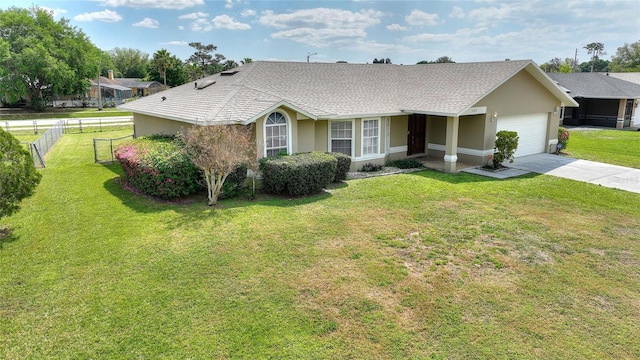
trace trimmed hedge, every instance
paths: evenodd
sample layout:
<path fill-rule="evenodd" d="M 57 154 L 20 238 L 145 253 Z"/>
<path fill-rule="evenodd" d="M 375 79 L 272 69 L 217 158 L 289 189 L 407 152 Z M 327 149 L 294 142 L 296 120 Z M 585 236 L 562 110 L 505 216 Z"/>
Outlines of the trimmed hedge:
<path fill-rule="evenodd" d="M 127 181 L 134 187 L 143 193 L 165 199 L 177 198 L 191 194 L 203 189 L 200 180 L 202 176 L 200 169 L 195 166 L 187 155 L 170 139 L 156 137 L 152 139 L 146 138 L 133 139 L 120 144 L 114 151 L 114 155 L 124 170 Z"/>
<path fill-rule="evenodd" d="M 412 158 L 402 158 L 404 159 L 400 159 L 392 161 L 388 163 L 387 162 L 387 166 L 394 167 L 401 169 L 407 169 L 422 168 L 425 166 L 418 159 Z"/>
<path fill-rule="evenodd" d="M 342 153 L 332 152 L 331 155 L 335 157 L 337 161 L 337 165 L 335 175 L 333 181 L 335 182 L 347 179 L 347 175 L 349 171 L 351 163 L 351 157 Z"/>
<path fill-rule="evenodd" d="M 263 187 L 266 192 L 279 194 L 285 192 L 294 196 L 318 193 L 332 182 L 336 174 L 338 160 L 333 155 L 319 152 L 310 152 L 272 158 L 263 158 L 260 162 L 260 167 L 263 177 Z"/>

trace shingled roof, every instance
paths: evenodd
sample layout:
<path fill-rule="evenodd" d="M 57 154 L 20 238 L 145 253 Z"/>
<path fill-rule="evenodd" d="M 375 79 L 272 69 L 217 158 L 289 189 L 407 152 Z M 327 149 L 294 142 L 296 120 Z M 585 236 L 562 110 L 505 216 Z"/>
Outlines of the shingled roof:
<path fill-rule="evenodd" d="M 584 98 L 607 99 L 633 99 L 640 98 L 640 85 L 613 77 L 603 73 L 550 73 L 549 76 L 561 86 L 569 90 L 569 95 L 575 98 L 581 97 Z"/>
<path fill-rule="evenodd" d="M 313 119 L 335 119 L 374 116 L 387 116 L 408 113 L 419 113 L 449 116 L 459 116 L 499 86 L 521 71 L 527 71 L 567 106 L 575 106 L 575 102 L 530 60 L 492 62 L 407 65 L 282 62 L 252 62 L 229 72 L 211 76 L 121 105 L 119 108 L 137 113 L 191 123 L 206 121 L 225 123 L 249 123 L 281 106 L 285 106 Z"/>

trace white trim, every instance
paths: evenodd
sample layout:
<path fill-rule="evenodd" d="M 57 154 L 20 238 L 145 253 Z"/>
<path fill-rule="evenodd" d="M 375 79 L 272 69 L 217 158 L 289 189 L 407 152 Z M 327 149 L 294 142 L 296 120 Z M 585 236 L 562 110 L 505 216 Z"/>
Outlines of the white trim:
<path fill-rule="evenodd" d="M 285 110 L 277 109 L 272 111 L 264 116 L 263 123 L 263 153 L 264 157 L 267 157 L 267 153 L 266 130 L 266 125 L 267 127 L 266 121 L 270 115 L 277 112 L 281 114 L 285 118 L 287 130 L 287 153 L 290 154 L 292 153 L 292 125 L 291 118 L 290 120 L 288 114 Z"/>
<path fill-rule="evenodd" d="M 389 148 L 389 153 L 398 153 L 407 152 L 408 150 L 408 146 L 406 145 L 402 146 L 392 147 Z"/>
<path fill-rule="evenodd" d="M 447 162 L 457 162 L 458 158 L 458 156 L 456 155 L 444 155 L 444 161 Z"/>
<path fill-rule="evenodd" d="M 550 141 L 549 139 L 548 145 L 557 145 L 558 143 L 558 139 L 551 139 Z"/>
<path fill-rule="evenodd" d="M 472 107 L 465 110 L 459 114 L 459 116 L 472 115 L 486 114 L 487 112 L 487 107 L 485 106 L 481 106 L 483 107 Z"/>
<path fill-rule="evenodd" d="M 353 156 L 352 161 L 364 161 L 369 160 L 384 159 L 386 156 L 383 154 L 377 154 L 373 155 L 367 156 L 354 157 Z"/>
<path fill-rule="evenodd" d="M 272 113 L 276 111 L 283 106 L 284 106 L 317 121 L 318 117 L 308 112 L 301 109 L 300 108 L 285 101 L 280 101 L 271 106 L 262 112 L 246 120 L 241 122 L 244 126 L 254 122 L 258 119 L 264 116 L 265 118 Z M 285 110 L 280 110 L 283 111 Z"/>
<path fill-rule="evenodd" d="M 452 113 L 436 112 L 432 111 L 416 110 L 403 109 L 404 110 L 401 110 L 402 114 L 422 114 L 427 115 L 440 116 L 449 117 L 458 116 L 458 114 Z"/>
<path fill-rule="evenodd" d="M 355 119 L 348 119 L 344 120 L 328 120 L 328 127 L 327 125 L 328 130 L 327 139 L 328 143 L 327 146 L 328 152 L 332 152 L 332 146 L 331 127 L 331 123 L 334 122 L 344 122 L 348 121 L 351 122 L 351 157 L 355 156 Z"/>
<path fill-rule="evenodd" d="M 487 149 L 481 150 L 477 149 L 465 148 L 458 147 L 456 152 L 460 154 L 468 155 L 472 156 L 485 157 L 493 154 L 495 149 Z M 446 146 L 439 144 L 430 143 L 427 145 L 429 150 L 442 151 L 446 151 Z"/>
<path fill-rule="evenodd" d="M 391 122 L 391 118 L 386 116 L 385 121 L 385 155 L 389 155 L 390 151 L 390 140 Z"/>
<path fill-rule="evenodd" d="M 358 118 L 370 120 L 371 119 L 379 118 L 387 116 L 391 117 L 392 116 L 398 116 L 405 115 L 405 112 L 401 111 L 400 112 L 386 113 L 364 114 L 355 114 L 335 115 L 331 115 L 319 117 L 318 116 L 317 120 L 338 120 Z"/>
<path fill-rule="evenodd" d="M 360 140 L 361 150 L 361 157 L 366 157 L 375 156 L 380 154 L 381 146 L 381 118 L 362 118 L 360 122 L 361 124 Z M 377 152 L 374 154 L 364 154 L 364 125 L 365 121 L 377 121 Z"/>

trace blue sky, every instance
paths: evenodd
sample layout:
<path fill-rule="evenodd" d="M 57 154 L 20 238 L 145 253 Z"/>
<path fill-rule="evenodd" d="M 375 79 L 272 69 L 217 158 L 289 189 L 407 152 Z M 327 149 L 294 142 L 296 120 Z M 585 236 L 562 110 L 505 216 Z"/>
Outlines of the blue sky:
<path fill-rule="evenodd" d="M 138 49 L 150 55 L 162 48 L 184 60 L 194 52 L 188 42 L 218 45 L 217 52 L 237 62 L 248 56 L 254 60 L 306 61 L 308 53 L 315 53 L 310 61 L 323 62 L 347 61 L 351 63 L 365 63 L 377 58 L 390 58 L 394 64 L 414 64 L 421 60 L 434 60 L 441 56 L 450 56 L 455 62 L 486 61 L 512 59 L 532 59 L 540 64 L 554 58 L 573 58 L 578 48 L 578 62 L 588 61 L 589 56 L 583 47 L 590 42 L 604 42 L 606 52 L 605 59 L 609 59 L 620 46 L 640 40 L 640 0 L 605 1 L 601 0 L 455 1 L 403 1 L 335 0 L 331 1 L 171 0 L 33 0 L 26 5 L 24 0 L 2 0 L 1 7 L 38 5 L 54 11 L 56 18 L 64 17 L 87 34 L 95 45 L 104 50 L 120 47 Z"/>

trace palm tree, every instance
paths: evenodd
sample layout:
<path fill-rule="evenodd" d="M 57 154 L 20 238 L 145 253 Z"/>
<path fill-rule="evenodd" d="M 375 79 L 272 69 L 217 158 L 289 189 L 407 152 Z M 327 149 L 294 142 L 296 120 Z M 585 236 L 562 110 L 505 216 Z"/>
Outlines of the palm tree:
<path fill-rule="evenodd" d="M 254 62 L 253 61 L 252 58 L 248 57 L 245 57 L 242 61 L 241 59 L 241 64 L 244 65 L 250 63 Z"/>
<path fill-rule="evenodd" d="M 173 59 L 170 53 L 166 49 L 162 49 L 153 54 L 153 59 L 150 61 L 153 65 L 163 77 L 164 84 L 166 87 L 166 76 L 167 70 L 173 66 Z"/>
<path fill-rule="evenodd" d="M 235 68 L 239 66 L 238 63 L 233 60 L 227 60 L 223 65 L 223 71 L 224 71 Z"/>

